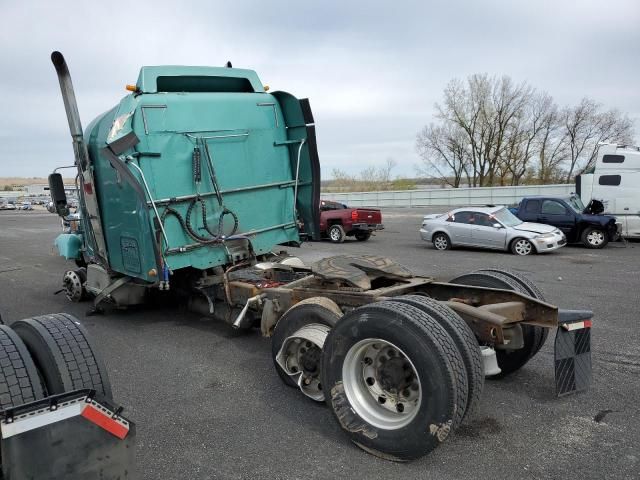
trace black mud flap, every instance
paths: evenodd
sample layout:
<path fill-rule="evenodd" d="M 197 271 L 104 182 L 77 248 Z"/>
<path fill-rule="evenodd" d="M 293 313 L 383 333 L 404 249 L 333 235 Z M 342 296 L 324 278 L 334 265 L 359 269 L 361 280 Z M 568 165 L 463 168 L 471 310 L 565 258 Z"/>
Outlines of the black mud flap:
<path fill-rule="evenodd" d="M 93 390 L 77 390 L 73 392 L 48 397 L 41 400 L 5 410 L 0 421 L 2 470 L 4 480 L 31 479 L 35 480 L 54 479 L 136 479 L 135 464 L 135 425 L 120 415 L 121 409 L 115 408 L 106 401 L 96 395 Z"/>
<path fill-rule="evenodd" d="M 580 391 L 586 391 L 590 386 L 592 374 L 591 349 L 591 327 L 593 315 L 591 311 L 567 310 L 558 310 L 558 327 L 555 341 L 554 354 L 556 395 L 561 396 Z"/>

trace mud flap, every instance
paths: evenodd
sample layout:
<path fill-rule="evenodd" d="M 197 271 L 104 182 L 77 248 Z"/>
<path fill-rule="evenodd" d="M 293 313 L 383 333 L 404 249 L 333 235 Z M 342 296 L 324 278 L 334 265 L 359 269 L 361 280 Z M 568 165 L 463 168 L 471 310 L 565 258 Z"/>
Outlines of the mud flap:
<path fill-rule="evenodd" d="M 67 480 L 96 478 L 105 479 L 136 479 L 135 464 L 135 425 L 120 415 L 121 409 L 115 408 L 106 401 L 96 395 L 93 390 L 76 390 L 76 391 L 48 397 L 41 400 L 5 410 L 0 421 L 2 470 L 4 480 L 30 479 L 39 480 L 58 478 Z"/>
<path fill-rule="evenodd" d="M 558 326 L 555 340 L 554 353 L 556 395 L 561 396 L 580 391 L 586 391 L 590 386 L 592 374 L 591 351 L 591 328 L 593 312 L 589 311 L 569 310 L 559 310 L 558 315 Z"/>

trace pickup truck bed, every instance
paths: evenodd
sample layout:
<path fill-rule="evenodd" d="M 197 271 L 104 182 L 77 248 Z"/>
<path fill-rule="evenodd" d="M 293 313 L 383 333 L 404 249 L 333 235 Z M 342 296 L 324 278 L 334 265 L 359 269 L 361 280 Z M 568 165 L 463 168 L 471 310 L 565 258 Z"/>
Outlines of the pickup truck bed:
<path fill-rule="evenodd" d="M 326 237 L 331 241 L 335 243 L 342 243 L 346 237 L 353 236 L 360 241 L 364 241 L 368 240 L 374 231 L 383 229 L 382 218 L 380 210 L 372 208 L 350 208 L 341 203 L 324 200 L 320 202 L 320 231 L 322 236 Z"/>

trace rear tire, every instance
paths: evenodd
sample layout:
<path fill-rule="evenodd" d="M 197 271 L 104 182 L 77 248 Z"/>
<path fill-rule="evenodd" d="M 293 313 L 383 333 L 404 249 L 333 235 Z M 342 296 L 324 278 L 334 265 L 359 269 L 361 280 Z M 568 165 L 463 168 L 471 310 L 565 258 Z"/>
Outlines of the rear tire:
<path fill-rule="evenodd" d="M 584 246 L 590 249 L 599 249 L 604 248 L 608 244 L 609 240 L 606 232 L 601 229 L 596 228 L 592 227 L 588 227 L 583 231 L 581 236 L 581 240 Z"/>
<path fill-rule="evenodd" d="M 44 391 L 34 362 L 25 345 L 17 334 L 8 326 L 0 325 L 0 409 L 4 409 L 35 401 L 44 397 Z"/>
<path fill-rule="evenodd" d="M 544 294 L 536 284 L 521 274 L 507 269 L 482 269 L 476 271 L 477 273 L 486 272 L 497 273 L 508 277 L 519 284 L 521 288 L 518 291 L 526 294 L 536 299 L 546 302 Z M 531 356 L 532 357 L 539 351 L 547 340 L 550 328 L 537 327 L 533 327 L 541 330 L 541 334 L 538 345 L 534 349 L 534 351 Z"/>
<path fill-rule="evenodd" d="M 286 339 L 305 326 L 313 324 L 319 324 L 332 328 L 336 325 L 342 314 L 341 310 L 334 302 L 327 298 L 321 297 L 314 297 L 300 302 L 291 307 L 278 321 L 275 327 L 271 340 L 272 358 L 277 373 L 285 384 L 298 389 L 298 386 L 289 374 L 285 372 L 276 360 L 276 358 Z"/>
<path fill-rule="evenodd" d="M 404 295 L 406 296 L 395 297 L 394 301 L 410 304 L 418 308 L 429 315 L 442 326 L 453 340 L 462 357 L 467 375 L 467 398 L 464 418 L 469 418 L 476 411 L 480 401 L 484 385 L 484 369 L 482 356 L 479 344 L 473 332 L 466 322 L 454 311 L 447 306 L 431 298 L 420 295 Z"/>
<path fill-rule="evenodd" d="M 448 235 L 444 233 L 440 232 L 433 235 L 432 241 L 435 248 L 442 251 L 451 249 L 452 245 L 451 246 L 451 241 Z"/>
<path fill-rule="evenodd" d="M 331 226 L 328 231 L 328 235 L 331 242 L 336 243 L 343 243 L 346 235 L 344 230 L 341 225 L 336 224 Z"/>
<path fill-rule="evenodd" d="M 326 387 L 326 400 L 343 429 L 354 443 L 369 453 L 388 460 L 401 461 L 411 460 L 427 454 L 445 440 L 452 429 L 458 406 L 457 395 L 459 378 L 457 374 L 465 374 L 463 365 L 462 372 L 455 372 L 453 365 L 463 363 L 460 354 L 451 338 L 440 324 L 418 308 L 394 301 L 385 301 L 363 306 L 345 315 L 331 331 L 326 339 L 323 358 L 323 383 Z"/>
<path fill-rule="evenodd" d="M 523 336 L 523 348 L 516 350 L 510 350 L 496 349 L 496 354 L 498 365 L 501 369 L 501 373 L 491 378 L 501 378 L 520 369 L 537 353 L 544 343 L 548 334 L 545 328 L 532 325 L 520 324 Z M 520 282 L 502 273 L 491 271 L 477 271 L 454 278 L 449 282 L 466 285 L 512 290 L 532 296 Z"/>
<path fill-rule="evenodd" d="M 355 234 L 355 238 L 359 241 L 363 242 L 369 240 L 372 234 L 371 232 L 356 232 Z"/>
<path fill-rule="evenodd" d="M 49 395 L 89 388 L 94 390 L 108 399 L 112 398 L 111 386 L 106 369 L 88 338 L 86 331 L 75 317 L 68 314 L 59 313 L 45 315 L 26 319 L 13 322 L 11 326 L 24 342 L 32 356 L 36 365 L 41 373 Z"/>

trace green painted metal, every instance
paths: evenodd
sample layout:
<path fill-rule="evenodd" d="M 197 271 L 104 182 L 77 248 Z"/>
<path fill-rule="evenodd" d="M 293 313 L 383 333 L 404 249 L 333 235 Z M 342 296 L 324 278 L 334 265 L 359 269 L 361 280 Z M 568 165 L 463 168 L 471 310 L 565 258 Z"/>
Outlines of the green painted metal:
<path fill-rule="evenodd" d="M 80 259 L 80 252 L 83 241 L 82 235 L 74 234 L 60 234 L 55 239 L 54 243 L 58 250 L 60 256 L 61 256 L 68 260 L 71 259 Z"/>
<path fill-rule="evenodd" d="M 277 245 L 300 241 L 298 225 L 303 223 L 305 232 L 317 237 L 317 206 L 319 199 L 319 169 L 313 128 L 306 123 L 300 103 L 295 97 L 282 92 L 267 94 L 254 71 L 239 69 L 207 67 L 143 67 L 137 83 L 138 91 L 124 97 L 117 106 L 94 120 L 84 131 L 93 170 L 110 267 L 114 271 L 151 282 L 156 282 L 164 263 L 171 271 L 189 267 L 204 269 L 230 263 L 227 243 L 240 236 L 248 238 L 256 254 L 267 253 Z M 201 236 L 211 238 L 211 232 L 228 236 L 234 230 L 234 217 L 230 214 L 223 216 L 222 233 L 218 223 L 225 208 L 237 217 L 236 235 L 226 242 L 201 244 L 190 237 L 177 217 L 164 212 L 169 208 L 174 210 L 185 220 L 195 196 L 199 196 L 206 209 L 206 232 L 200 201 L 194 206 L 190 219 L 193 229 Z M 103 147 L 129 137 L 136 135 L 139 142 L 110 161 Z M 194 175 L 194 150 L 197 146 L 201 161 L 201 178 L 198 182 Z M 215 186 L 208 169 L 208 150 L 221 195 L 217 195 Z M 90 235 L 85 235 L 87 252 L 90 256 L 95 249 Z M 83 218 L 83 230 L 91 229 L 89 223 Z M 189 91 L 158 91 L 159 86 L 171 90 L 193 90 Z M 158 218 L 151 201 L 157 202 Z M 162 221 L 168 244 L 160 227 Z"/>

